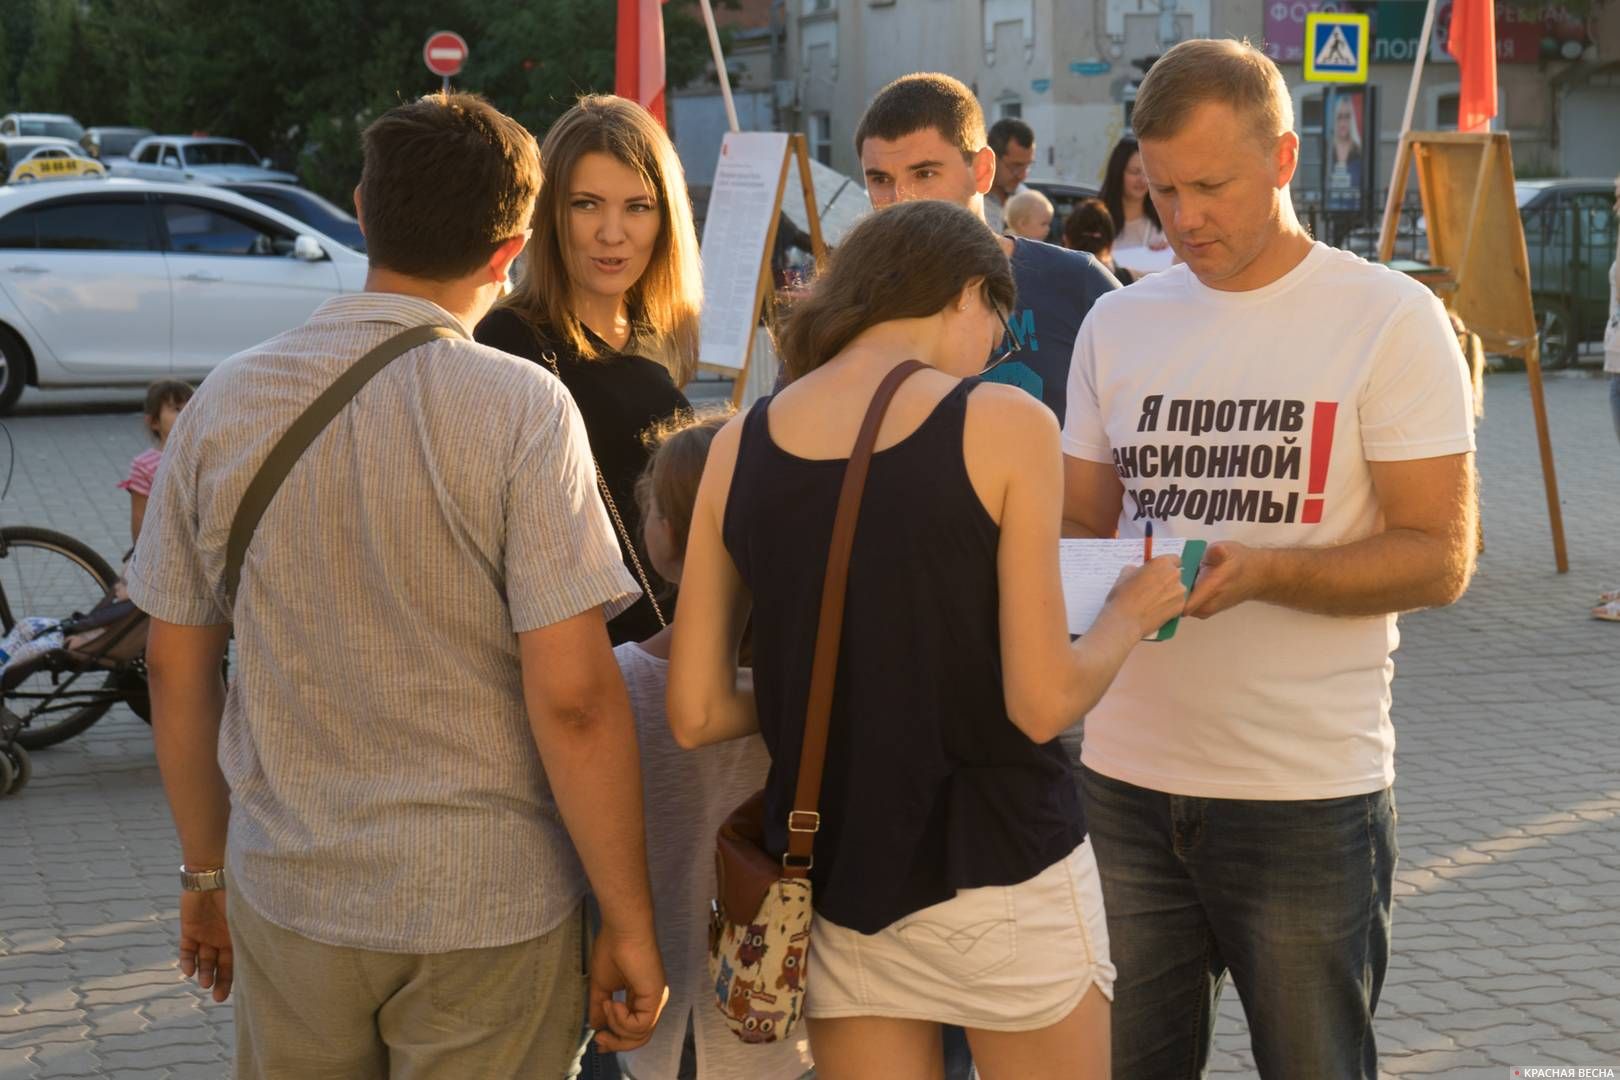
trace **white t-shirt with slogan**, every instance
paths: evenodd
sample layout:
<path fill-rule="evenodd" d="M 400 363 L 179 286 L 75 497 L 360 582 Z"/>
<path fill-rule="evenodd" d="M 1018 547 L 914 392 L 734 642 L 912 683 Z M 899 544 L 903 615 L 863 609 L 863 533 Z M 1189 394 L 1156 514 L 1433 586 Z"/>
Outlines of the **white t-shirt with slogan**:
<path fill-rule="evenodd" d="M 1464 453 L 1473 449 L 1470 391 L 1457 343 L 1439 301 L 1412 279 L 1318 243 L 1295 269 L 1269 286 L 1241 293 L 1209 289 L 1184 264 L 1099 298 L 1076 340 L 1063 442 L 1066 455 L 1114 465 L 1126 490 L 1118 535 L 1140 538 L 1150 517 L 1157 537 L 1233 540 L 1260 547 L 1335 545 L 1367 537 L 1380 527 L 1369 461 L 1403 461 Z M 1137 646 L 1110 691 L 1086 719 L 1082 761 L 1094 771 L 1138 786 L 1187 796 L 1288 800 L 1336 797 L 1379 790 L 1393 782 L 1394 734 L 1389 718 L 1391 655 L 1399 640 L 1395 617 L 1328 617 L 1250 601 L 1205 620 L 1184 619 L 1172 641 Z"/>

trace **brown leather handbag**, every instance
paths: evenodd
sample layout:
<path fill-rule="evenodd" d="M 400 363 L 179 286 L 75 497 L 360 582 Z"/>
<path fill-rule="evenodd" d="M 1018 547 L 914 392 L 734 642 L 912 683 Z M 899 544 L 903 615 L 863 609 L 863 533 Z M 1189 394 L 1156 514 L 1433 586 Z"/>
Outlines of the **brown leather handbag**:
<path fill-rule="evenodd" d="M 879 427 L 896 390 L 905 379 L 927 365 L 911 359 L 895 367 L 880 383 L 865 416 L 846 468 L 835 516 L 824 580 L 794 807 L 787 817 L 788 849 L 778 861 L 764 848 L 764 791 L 757 793 L 734 811 L 718 831 L 716 851 L 717 897 L 711 904 L 709 973 L 714 982 L 717 1004 L 732 1032 L 746 1043 L 770 1043 L 785 1038 L 802 1015 L 807 982 L 812 914 L 810 871 L 813 864 L 813 839 L 820 826 L 819 800 L 854 533 Z"/>

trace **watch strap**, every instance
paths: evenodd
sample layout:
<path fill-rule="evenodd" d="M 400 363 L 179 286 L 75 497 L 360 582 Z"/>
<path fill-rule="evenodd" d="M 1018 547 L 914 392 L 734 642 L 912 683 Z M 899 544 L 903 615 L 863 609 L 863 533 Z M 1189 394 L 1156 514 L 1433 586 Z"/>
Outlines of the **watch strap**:
<path fill-rule="evenodd" d="M 209 870 L 193 871 L 182 865 L 180 869 L 181 885 L 183 891 L 200 892 L 222 890 L 225 886 L 224 867 L 217 867 Z"/>

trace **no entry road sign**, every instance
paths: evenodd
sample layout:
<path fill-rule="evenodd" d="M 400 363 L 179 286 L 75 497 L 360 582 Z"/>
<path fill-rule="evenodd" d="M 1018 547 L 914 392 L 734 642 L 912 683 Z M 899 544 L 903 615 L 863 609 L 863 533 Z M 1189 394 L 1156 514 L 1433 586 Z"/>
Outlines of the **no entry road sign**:
<path fill-rule="evenodd" d="M 447 78 L 459 73 L 468 55 L 469 50 L 466 42 L 459 34 L 449 31 L 441 31 L 431 35 L 424 45 L 423 56 L 426 66 L 435 74 Z"/>

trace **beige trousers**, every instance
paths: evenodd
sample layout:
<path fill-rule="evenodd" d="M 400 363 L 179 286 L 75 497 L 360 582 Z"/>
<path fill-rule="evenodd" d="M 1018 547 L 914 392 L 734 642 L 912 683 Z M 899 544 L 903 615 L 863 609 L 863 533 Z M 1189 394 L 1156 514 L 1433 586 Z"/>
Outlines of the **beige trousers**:
<path fill-rule="evenodd" d="M 240 1080 L 467 1080 L 471 1078 L 561 1079 L 582 1036 L 585 978 L 581 970 L 582 920 L 577 910 L 547 935 L 507 946 L 422 955 L 388 953 L 320 944 L 266 921 L 233 893 L 227 900 L 234 955 L 236 1075 Z"/>

